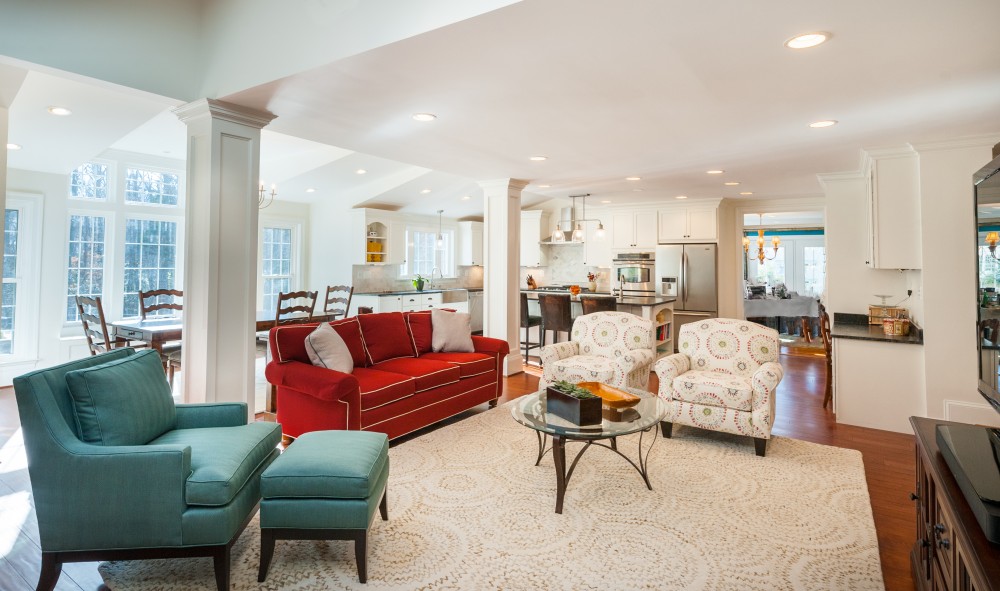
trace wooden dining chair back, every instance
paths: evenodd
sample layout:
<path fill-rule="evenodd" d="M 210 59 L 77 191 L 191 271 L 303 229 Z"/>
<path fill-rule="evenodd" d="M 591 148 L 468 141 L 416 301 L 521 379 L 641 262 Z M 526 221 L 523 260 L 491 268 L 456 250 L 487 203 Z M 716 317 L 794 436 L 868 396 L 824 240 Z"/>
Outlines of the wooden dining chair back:
<path fill-rule="evenodd" d="M 117 343 L 112 341 L 109 335 L 100 296 L 95 297 L 81 296 L 75 297 L 78 313 L 87 341 L 91 356 L 107 352 L 115 348 Z"/>
<path fill-rule="evenodd" d="M 276 306 L 275 327 L 287 322 L 296 316 L 307 315 L 311 318 L 314 314 L 315 305 L 318 293 L 317 291 L 295 291 L 297 292 L 279 293 Z"/>
<path fill-rule="evenodd" d="M 830 318 L 823 304 L 819 304 L 820 324 L 820 333 L 824 347 L 826 359 L 826 386 L 823 404 L 823 408 L 827 408 L 828 405 L 832 405 L 832 397 L 833 393 L 832 388 L 833 373 L 832 360 L 832 343 Z"/>
<path fill-rule="evenodd" d="M 324 313 L 333 320 L 339 317 L 346 318 L 349 312 L 353 291 L 353 286 L 339 285 L 327 286 L 324 307 Z"/>
<path fill-rule="evenodd" d="M 545 345 L 547 331 L 553 331 L 553 342 L 558 342 L 558 332 L 567 332 L 567 339 L 572 329 L 571 298 L 570 294 L 550 294 L 540 293 L 538 297 L 542 322 L 541 327 L 541 345 Z"/>
<path fill-rule="evenodd" d="M 582 308 L 582 315 L 590 314 L 595 312 L 608 311 L 617 311 L 617 304 L 614 297 L 594 296 L 580 296 L 580 300 Z"/>
<path fill-rule="evenodd" d="M 182 311 L 182 305 L 177 299 L 183 297 L 183 291 L 172 289 L 158 289 L 147 291 L 138 291 L 141 316 L 142 320 L 146 320 L 148 315 L 161 310 L 167 309 L 171 310 Z"/>

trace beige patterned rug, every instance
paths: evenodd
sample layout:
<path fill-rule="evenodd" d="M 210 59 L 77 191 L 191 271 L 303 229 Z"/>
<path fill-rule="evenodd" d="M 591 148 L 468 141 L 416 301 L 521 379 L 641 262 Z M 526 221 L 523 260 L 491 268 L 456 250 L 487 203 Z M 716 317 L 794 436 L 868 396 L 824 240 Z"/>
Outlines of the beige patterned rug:
<path fill-rule="evenodd" d="M 368 585 L 358 584 L 352 542 L 279 541 L 266 583 L 258 584 L 259 530 L 256 518 L 248 527 L 232 552 L 234 590 L 432 589 L 493 590 L 730 589 L 734 590 L 883 589 L 877 542 L 860 453 L 786 438 L 772 439 L 766 458 L 756 458 L 749 440 L 676 426 L 673 439 L 657 441 L 651 452 L 651 492 L 626 462 L 606 449 L 591 448 L 582 458 L 570 482 L 562 515 L 554 514 L 555 476 L 550 453 L 535 467 L 537 447 L 534 432 L 513 422 L 507 407 L 487 411 L 392 447 L 388 522 L 376 521 L 371 532 Z M 211 559 L 103 563 L 99 569 L 111 589 L 136 591 L 215 590 Z M 618 447 L 634 458 L 637 438 L 620 438 Z M 570 443 L 567 456 L 581 445 Z"/>

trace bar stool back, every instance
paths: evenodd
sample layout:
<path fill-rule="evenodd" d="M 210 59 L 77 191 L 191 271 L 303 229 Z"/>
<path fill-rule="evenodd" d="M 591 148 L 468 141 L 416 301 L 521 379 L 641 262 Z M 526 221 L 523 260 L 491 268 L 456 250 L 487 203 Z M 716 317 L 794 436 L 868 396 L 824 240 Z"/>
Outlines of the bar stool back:
<path fill-rule="evenodd" d="M 582 307 L 582 312 L 584 315 L 602 311 L 616 311 L 617 307 L 616 301 L 614 297 L 595 296 L 581 296 L 580 300 Z"/>
<path fill-rule="evenodd" d="M 572 328 L 571 305 L 571 298 L 569 294 L 547 294 L 541 293 L 538 297 L 541 313 L 541 345 L 544 346 L 546 342 L 546 331 L 553 331 L 553 343 L 558 341 L 558 332 L 565 332 L 568 340 Z"/>
<path fill-rule="evenodd" d="M 542 321 L 540 316 L 529 315 L 527 294 L 524 292 L 520 292 L 520 326 L 524 331 L 524 336 L 521 342 L 523 349 L 524 363 L 528 363 L 528 353 L 530 349 L 536 348 L 540 348 L 541 344 L 540 340 L 537 342 L 530 342 L 529 337 L 529 332 L 531 327 L 540 326 Z M 538 338 L 541 339 L 541 330 Z"/>

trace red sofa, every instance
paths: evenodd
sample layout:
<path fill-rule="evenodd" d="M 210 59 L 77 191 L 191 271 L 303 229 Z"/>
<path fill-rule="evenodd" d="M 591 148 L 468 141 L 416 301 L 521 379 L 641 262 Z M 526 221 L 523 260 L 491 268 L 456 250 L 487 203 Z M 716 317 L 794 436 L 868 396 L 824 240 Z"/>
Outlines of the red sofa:
<path fill-rule="evenodd" d="M 430 312 L 365 314 L 330 323 L 348 345 L 354 361 L 354 373 L 348 374 L 311 365 L 305 347 L 305 340 L 317 324 L 290 325 L 271 329 L 269 336 L 272 358 L 265 370 L 266 379 L 277 388 L 277 418 L 285 435 L 295 437 L 310 431 L 334 429 L 366 430 L 386 433 L 390 439 L 401 436 L 486 402 L 494 407 L 502 392 L 502 364 L 509 351 L 508 342 L 497 339 L 473 336 L 475 353 L 431 353 L 432 325 Z"/>

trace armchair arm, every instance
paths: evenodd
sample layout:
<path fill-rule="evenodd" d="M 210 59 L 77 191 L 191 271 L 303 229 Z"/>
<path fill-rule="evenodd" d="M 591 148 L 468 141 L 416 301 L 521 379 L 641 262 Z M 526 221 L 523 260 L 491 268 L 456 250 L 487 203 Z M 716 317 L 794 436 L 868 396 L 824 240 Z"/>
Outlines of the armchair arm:
<path fill-rule="evenodd" d="M 551 344 L 541 348 L 539 354 L 543 366 L 579 354 L 579 347 L 578 342 L 570 341 Z"/>
<path fill-rule="evenodd" d="M 634 349 L 626 352 L 623 356 L 616 359 L 615 363 L 622 372 L 626 376 L 630 373 L 643 367 L 651 365 L 655 359 L 655 355 L 651 349 Z"/>
<path fill-rule="evenodd" d="M 220 427 L 241 426 L 248 423 L 248 408 L 246 403 L 208 403 L 204 404 L 176 404 L 176 429 L 183 429 L 211 427 Z"/>
<path fill-rule="evenodd" d="M 106 447 L 72 440 L 45 457 L 46 469 L 30 471 L 43 552 L 95 549 L 174 546 L 183 544 L 182 516 L 186 508 L 185 485 L 191 470 L 191 447 L 174 444 Z"/>
<path fill-rule="evenodd" d="M 672 400 L 672 383 L 675 378 L 684 373 L 690 370 L 690 359 L 686 354 L 680 353 L 676 353 L 660 359 L 653 364 L 653 369 L 659 379 L 658 396 L 662 399 L 668 401 Z"/>
<path fill-rule="evenodd" d="M 769 437 L 774 418 L 776 397 L 775 391 L 783 376 L 783 369 L 777 362 L 766 362 L 757 369 L 751 378 L 751 383 L 753 394 L 751 410 L 754 428 L 757 433 L 753 436 Z"/>
<path fill-rule="evenodd" d="M 341 400 L 353 393 L 358 396 L 359 390 L 359 382 L 353 375 L 315 366 L 297 361 L 289 361 L 285 363 L 270 361 L 265 368 L 265 375 L 268 381 L 276 386 L 286 387 L 307 394 L 324 401 L 336 401 Z"/>

